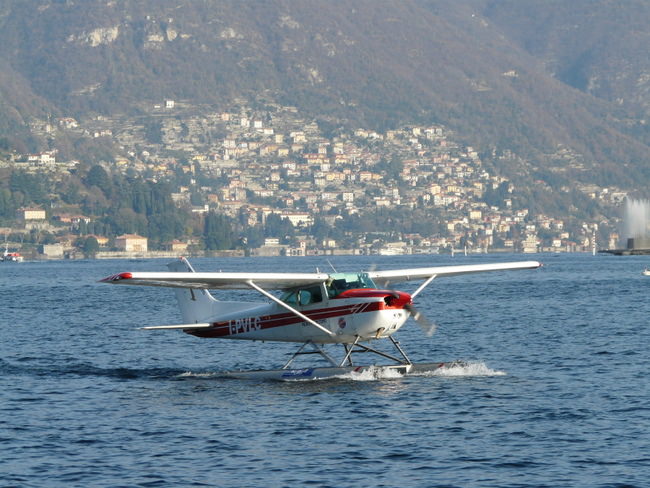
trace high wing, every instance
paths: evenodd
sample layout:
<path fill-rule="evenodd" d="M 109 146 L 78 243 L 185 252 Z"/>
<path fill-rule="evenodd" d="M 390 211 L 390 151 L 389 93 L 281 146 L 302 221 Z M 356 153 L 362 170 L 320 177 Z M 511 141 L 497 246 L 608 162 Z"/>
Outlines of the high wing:
<path fill-rule="evenodd" d="M 220 272 L 124 272 L 107 277 L 99 281 L 104 283 L 201 289 L 251 289 L 251 282 L 266 289 L 283 290 L 326 282 L 329 278 L 329 274 L 325 273 L 242 273 Z M 540 262 L 534 261 L 514 262 L 404 269 L 377 271 L 368 272 L 369 277 L 379 286 L 384 287 L 390 284 L 464 274 L 484 272 L 529 269 L 533 269 L 542 266 Z"/>
<path fill-rule="evenodd" d="M 536 261 L 522 261 L 520 262 L 514 262 L 468 265 L 447 266 L 423 268 L 403 269 L 379 271 L 372 271 L 368 272 L 369 277 L 379 286 L 385 287 L 390 284 L 424 279 L 429 280 L 440 277 L 460 275 L 464 274 L 496 271 L 517 270 L 538 268 L 543 265 Z"/>
<path fill-rule="evenodd" d="M 205 289 L 251 289 L 251 282 L 268 290 L 283 290 L 303 286 L 322 283 L 328 280 L 329 275 L 325 273 L 240 273 L 218 272 L 124 272 L 107 277 L 99 281 L 106 283 L 184 288 Z"/>

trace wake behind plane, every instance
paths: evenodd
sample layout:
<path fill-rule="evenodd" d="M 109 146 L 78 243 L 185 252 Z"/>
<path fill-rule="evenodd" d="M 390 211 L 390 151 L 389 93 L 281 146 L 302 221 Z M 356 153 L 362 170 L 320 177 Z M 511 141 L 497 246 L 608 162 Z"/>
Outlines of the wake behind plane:
<path fill-rule="evenodd" d="M 100 280 L 111 284 L 154 286 L 174 288 L 183 320 L 182 324 L 142 327 L 147 330 L 179 329 L 195 337 L 259 341 L 300 342 L 300 347 L 280 369 L 252 371 L 234 371 L 223 374 L 231 377 L 261 379 L 317 379 L 362 372 L 368 370 L 412 374 L 447 367 L 447 363 L 413 363 L 393 336 L 411 317 L 430 336 L 436 327 L 414 308 L 413 301 L 434 279 L 472 273 L 533 269 L 540 267 L 541 263 L 533 261 L 434 267 L 348 273 L 262 273 L 196 272 L 187 259 L 181 258 L 167 265 L 170 272 L 122 272 Z M 207 290 L 228 290 L 249 288 L 268 300 L 252 302 L 218 300 Z M 291 365 L 297 356 L 316 353 L 327 362 L 329 366 L 292 369 Z M 371 353 L 392 362 L 384 365 L 356 365 L 355 360 L 358 353 Z M 420 286 L 412 293 L 394 290 L 393 285 L 420 280 Z M 341 344 L 343 349 L 342 358 L 337 360 L 325 351 L 324 344 Z M 395 349 L 391 355 L 372 346 L 371 342 L 388 339 Z M 280 297 L 272 293 L 280 291 Z"/>

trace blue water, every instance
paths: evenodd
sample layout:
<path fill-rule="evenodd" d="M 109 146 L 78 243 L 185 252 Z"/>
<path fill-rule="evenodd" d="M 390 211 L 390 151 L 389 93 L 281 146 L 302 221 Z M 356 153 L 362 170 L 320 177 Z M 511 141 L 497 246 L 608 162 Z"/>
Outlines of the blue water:
<path fill-rule="evenodd" d="M 640 275 L 650 258 L 579 255 L 535 255 L 546 264 L 541 270 L 461 276 L 436 280 L 417 299 L 418 308 L 439 325 L 436 334 L 428 338 L 411 322 L 396 335 L 414 361 L 466 360 L 468 364 L 438 375 L 396 378 L 355 378 L 287 383 L 219 379 L 218 372 L 229 369 L 278 367 L 294 349 L 294 345 L 196 339 L 177 331 L 141 331 L 138 326 L 176 323 L 180 320 L 171 290 L 159 288 L 115 286 L 96 283 L 97 279 L 124 270 L 164 270 L 165 260 L 45 262 L 0 265 L 0 486 L 33 487 L 159 487 L 213 486 L 224 487 L 635 487 L 650 486 L 649 300 L 650 278 Z M 370 267 L 392 268 L 529 259 L 521 256 L 484 255 L 467 257 L 426 256 L 330 259 L 340 272 Z M 198 270 L 310 271 L 329 268 L 320 258 L 197 259 L 192 262 Z M 246 291 L 220 295 L 257 299 Z"/>

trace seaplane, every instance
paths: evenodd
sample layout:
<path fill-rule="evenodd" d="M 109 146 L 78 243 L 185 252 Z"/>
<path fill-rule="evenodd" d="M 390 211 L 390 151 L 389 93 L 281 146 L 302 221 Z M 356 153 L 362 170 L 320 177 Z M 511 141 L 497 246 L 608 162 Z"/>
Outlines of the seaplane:
<path fill-rule="evenodd" d="M 182 318 L 183 324 L 144 326 L 145 330 L 179 330 L 196 337 L 272 342 L 300 343 L 298 350 L 278 369 L 224 372 L 222 376 L 245 379 L 295 380 L 322 379 L 372 371 L 377 375 L 402 375 L 424 373 L 447 367 L 449 363 L 413 363 L 393 335 L 411 318 L 430 336 L 436 326 L 414 307 L 414 300 L 434 279 L 474 273 L 535 269 L 542 265 L 536 261 L 527 261 L 355 272 L 274 273 L 252 272 L 197 272 L 186 258 L 181 257 L 167 265 L 169 272 L 123 272 L 103 278 L 100 282 L 118 285 L 137 285 L 174 288 Z M 218 300 L 208 290 L 252 290 L 267 300 L 250 302 Z M 296 358 L 307 354 L 314 354 L 326 365 L 309 367 L 292 367 Z M 357 364 L 359 353 L 366 353 L 385 359 L 389 364 Z M 412 281 L 422 282 L 413 293 L 394 290 L 393 285 Z M 378 340 L 388 340 L 393 346 L 390 353 L 374 346 Z M 342 345 L 340 357 L 326 351 L 324 345 Z"/>

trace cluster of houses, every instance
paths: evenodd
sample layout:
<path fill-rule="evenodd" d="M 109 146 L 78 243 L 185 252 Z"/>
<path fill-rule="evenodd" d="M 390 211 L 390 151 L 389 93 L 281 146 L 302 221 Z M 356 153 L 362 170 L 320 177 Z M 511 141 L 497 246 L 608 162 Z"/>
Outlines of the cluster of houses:
<path fill-rule="evenodd" d="M 55 212 L 49 220 L 46 210 L 42 208 L 32 207 L 26 207 L 18 210 L 18 216 L 22 225 L 20 229 L 5 228 L 1 231 L 6 235 L 12 232 L 44 231 L 56 234 L 56 242 L 39 245 L 38 251 L 44 258 L 57 259 L 83 256 L 78 244 L 80 235 L 69 232 L 77 228 L 82 221 L 89 223 L 92 218 L 81 215 L 59 214 Z M 112 240 L 105 236 L 83 236 L 95 238 L 99 249 L 99 257 L 114 257 L 137 255 L 145 255 L 149 253 L 147 238 L 136 234 L 125 234 L 116 237 Z M 187 251 L 187 244 L 180 241 L 170 242 L 169 250 L 175 255 Z M 111 251 L 107 251 L 109 244 L 113 247 Z"/>
<path fill-rule="evenodd" d="M 179 184 L 172 196 L 177 205 L 191 208 L 195 212 L 217 211 L 254 225 L 262 223 L 272 214 L 288 219 L 296 229 L 306 232 L 318 217 L 332 225 L 339 219 L 373 210 L 401 208 L 405 211 L 443 215 L 447 227 L 435 235 L 400 235 L 363 244 L 356 251 L 381 253 L 434 252 L 442 249 L 480 251 L 495 249 L 517 252 L 561 251 L 589 251 L 595 247 L 615 247 L 611 242 L 594 242 L 598 223 L 586 222 L 570 233 L 562 219 L 541 215 L 531 215 L 527 209 L 513 208 L 514 185 L 506 178 L 492 174 L 485 168 L 477 151 L 455 141 L 450 133 L 441 126 L 411 126 L 383 133 L 361 129 L 326 136 L 316 123 L 304 120 L 295 108 L 272 106 L 256 111 L 243 106 L 231 111 L 203 113 L 183 103 L 168 100 L 153 109 L 150 122 L 161 132 L 157 141 L 147 140 L 144 122 L 124 118 L 98 118 L 82 126 L 75 119 L 63 118 L 53 125 L 56 130 L 84 132 L 88 137 L 112 137 L 123 149 L 123 153 L 105 167 L 111 171 L 135 171 L 151 179 L 173 181 L 179 170 L 190 177 L 190 183 Z M 66 170 L 78 163 L 71 162 L 58 166 L 53 152 L 16 159 L 12 163 L 35 171 L 58 167 Z M 282 249 L 287 254 L 340 250 L 340 242 L 316 242 L 307 235 L 298 248 Z M 146 239 L 123 235 L 114 245 L 127 253 L 131 249 L 147 251 Z M 595 188 L 592 197 L 613 201 L 624 198 L 625 193 Z M 498 202 L 485 203 L 485 193 L 502 189 Z M 188 245 L 186 236 L 178 236 L 177 246 Z M 201 205 L 191 206 L 198 193 L 203 201 Z M 36 220 L 24 214 L 23 219 L 35 225 Z M 219 182 L 219 186 L 204 184 L 206 180 Z M 268 242 L 266 248 L 280 248 Z M 69 216 L 58 216 L 62 223 Z"/>

